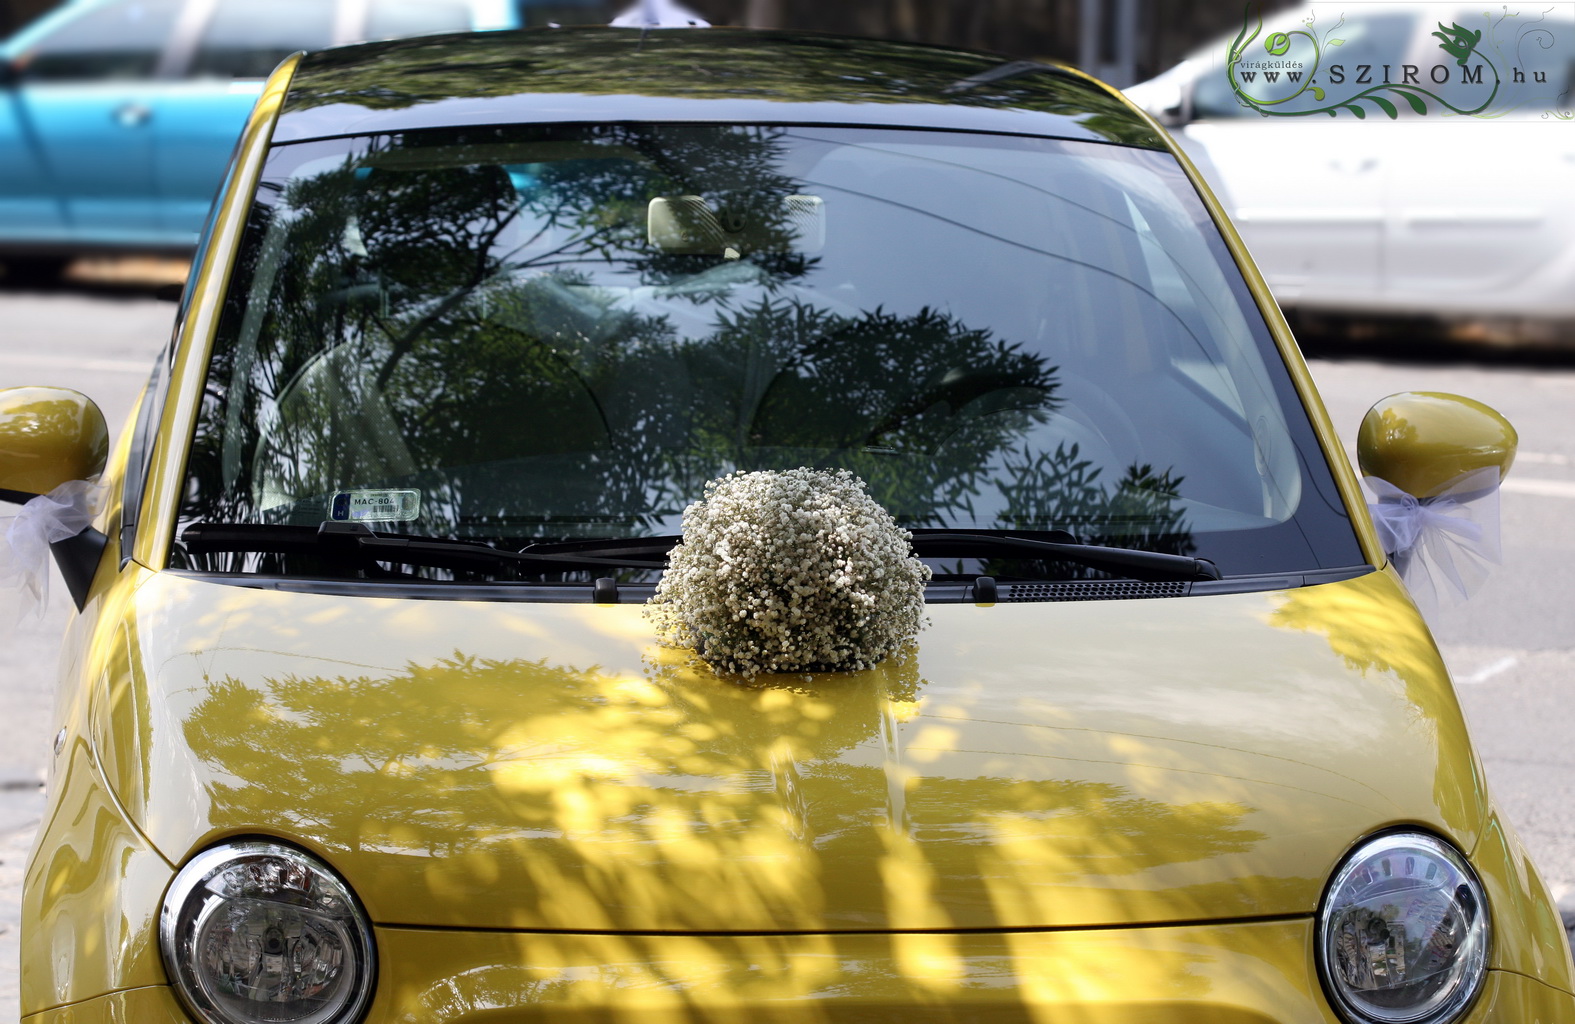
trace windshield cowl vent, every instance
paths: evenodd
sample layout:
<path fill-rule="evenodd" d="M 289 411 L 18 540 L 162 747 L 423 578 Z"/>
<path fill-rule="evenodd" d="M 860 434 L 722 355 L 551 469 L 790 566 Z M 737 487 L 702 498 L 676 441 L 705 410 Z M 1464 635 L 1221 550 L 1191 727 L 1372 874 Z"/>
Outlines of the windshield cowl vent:
<path fill-rule="evenodd" d="M 1002 603 L 1023 602 L 1080 601 L 1180 597 L 1188 596 L 1191 588 L 1190 583 L 1183 581 L 1153 582 L 1125 581 L 1079 581 L 1059 583 L 1009 584 L 1000 586 L 998 601 Z"/>

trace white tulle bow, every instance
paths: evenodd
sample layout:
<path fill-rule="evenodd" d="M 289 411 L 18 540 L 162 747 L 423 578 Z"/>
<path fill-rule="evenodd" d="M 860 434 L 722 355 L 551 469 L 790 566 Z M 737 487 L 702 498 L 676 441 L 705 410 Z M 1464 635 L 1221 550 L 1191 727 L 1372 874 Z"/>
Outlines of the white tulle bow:
<path fill-rule="evenodd" d="M 0 536 L 0 589 L 19 589 L 23 595 L 22 617 L 40 614 L 47 602 L 50 573 L 50 544 L 75 536 L 89 527 L 97 511 L 100 489 L 95 481 L 73 480 L 60 485 L 47 494 L 35 497 L 24 504 L 16 516 L 0 517 L 0 524 L 9 520 Z"/>
<path fill-rule="evenodd" d="M 1363 479 L 1372 497 L 1369 508 L 1382 543 L 1414 597 L 1426 612 L 1435 608 L 1442 596 L 1454 601 L 1466 599 L 1488 575 L 1490 565 L 1501 561 L 1499 526 L 1499 486 L 1501 474 L 1497 467 L 1488 467 L 1459 477 L 1435 497 L 1420 499 L 1375 476 Z"/>

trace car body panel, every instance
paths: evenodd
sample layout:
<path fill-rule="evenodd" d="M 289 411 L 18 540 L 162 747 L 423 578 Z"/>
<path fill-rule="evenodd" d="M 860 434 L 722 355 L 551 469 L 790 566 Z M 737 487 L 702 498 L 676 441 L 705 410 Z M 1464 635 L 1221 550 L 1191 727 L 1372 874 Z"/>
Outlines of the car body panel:
<path fill-rule="evenodd" d="M 1496 811 L 1471 855 L 1498 920 L 1516 922 L 1518 926 L 1495 931 L 1494 965 L 1537 979 L 1551 987 L 1565 992 L 1575 992 L 1569 937 L 1554 902 L 1537 873 L 1520 838 Z"/>
<path fill-rule="evenodd" d="M 918 1021 L 1097 1021 L 1108 1024 L 1209 1019 L 1233 1024 L 1328 1021 L 1302 962 L 1310 957 L 1309 920 L 1066 932 L 705 937 L 450 933 L 436 956 L 427 955 L 432 935 L 418 930 L 379 928 L 378 941 L 402 977 L 372 1018 L 453 1024 L 511 1011 L 521 1020 L 547 1018 L 579 1022 L 634 1017 L 651 1021 L 728 1020 L 866 1020 L 895 1015 Z"/>
<path fill-rule="evenodd" d="M 117 116 L 125 110 L 146 109 L 145 95 L 127 96 L 125 87 L 73 83 L 32 90 L 0 90 L 0 139 L 5 139 L 5 186 L 0 193 L 1 233 L 41 241 L 69 241 L 80 216 L 91 213 L 104 218 L 104 229 L 111 236 L 146 235 L 154 225 L 153 180 L 153 140 L 145 121 Z M 111 180 L 93 181 L 88 191 L 79 191 L 83 169 L 100 169 L 106 162 L 118 170 Z"/>
<path fill-rule="evenodd" d="M 995 975 L 957 985 L 950 999 L 937 999 L 923 977 L 905 977 L 886 983 L 885 991 L 926 996 L 895 1009 L 881 1003 L 875 1011 L 921 1022 L 1042 1021 L 1053 1011 L 1057 1020 L 1106 1024 L 1189 1024 L 1201 1017 L 1230 1024 L 1333 1024 L 1336 1020 L 1287 984 L 1287 974 L 1261 950 L 1240 950 L 1228 939 L 1181 937 L 1171 940 L 1089 943 L 1084 957 L 1107 956 L 1102 974 L 1077 990 L 1081 996 L 1108 994 L 1094 1017 L 1072 1014 L 1077 1003 L 1005 987 Z M 643 988 L 619 991 L 625 1013 L 598 1012 L 577 1001 L 551 1002 L 553 996 L 605 991 L 601 965 L 583 965 L 594 981 L 563 987 L 524 1005 L 507 1002 L 515 991 L 503 987 L 554 972 L 491 959 L 444 990 L 406 985 L 396 997 L 374 1003 L 364 1024 L 381 1024 L 416 1019 L 435 1024 L 467 1024 L 498 1020 L 500 1011 L 510 1020 L 605 1021 L 633 1017 L 656 1024 L 707 1022 L 835 1022 L 868 1020 L 871 1006 L 848 988 L 866 982 L 890 963 L 866 960 L 830 961 L 824 953 L 816 964 L 828 979 L 823 989 L 796 1000 L 748 995 L 701 1007 L 672 979 L 736 977 L 754 981 L 757 965 L 726 962 L 691 940 L 675 953 L 658 961 L 662 976 L 641 965 Z M 169 987 L 159 986 L 127 990 L 22 1018 L 28 1024 L 191 1024 Z M 1512 972 L 1490 971 L 1477 1001 L 1460 1024 L 1560 1020 L 1568 1000 L 1566 993 Z M 1001 944 L 970 943 L 966 967 L 999 967 Z M 1150 975 L 1138 981 L 1120 965 L 1147 966 L 1175 965 L 1179 972 L 1170 982 L 1156 984 Z M 420 968 L 431 962 L 428 940 L 410 970 L 415 979 L 426 980 Z M 455 954 L 476 951 L 470 932 L 452 939 Z M 480 950 L 482 956 L 498 955 L 516 944 L 505 938 Z M 1260 987 L 1250 991 L 1235 972 L 1251 969 L 1247 979 Z M 646 943 L 623 943 L 621 948 L 650 952 Z M 1243 939 L 1262 940 L 1263 931 L 1244 931 Z M 405 1008 L 413 1005 L 427 1016 L 411 1018 Z M 1074 987 L 1062 976 L 1059 988 Z"/>
<path fill-rule="evenodd" d="M 1385 294 L 1389 303 L 1406 308 L 1425 308 L 1431 302 L 1459 312 L 1498 306 L 1563 316 L 1575 315 L 1575 255 L 1569 242 L 1575 225 L 1566 198 L 1575 187 L 1575 129 L 1542 121 L 1507 121 L 1484 126 L 1493 138 L 1464 146 L 1457 125 L 1410 126 L 1405 145 L 1391 153 L 1386 188 L 1391 196 L 1385 228 Z M 1504 182 L 1504 187 L 1479 187 L 1485 182 Z"/>
<path fill-rule="evenodd" d="M 917 1021 L 1064 1021 L 1106 1024 L 1184 1024 L 1202 1019 L 1241 1024 L 1334 1024 L 1311 973 L 1311 922 L 1300 920 L 1084 931 L 874 935 L 697 937 L 450 933 L 434 963 L 429 932 L 379 928 L 378 940 L 404 978 L 390 999 L 375 1005 L 369 1020 L 417 1020 L 448 1024 L 493 1019 L 489 1013 L 509 1013 L 509 1019 L 606 1020 L 626 1015 L 657 1021 L 727 1020 L 850 1021 L 897 1015 Z M 1495 1021 L 1559 1021 L 1569 996 L 1521 974 L 1493 970 L 1465 1023 Z"/>
<path fill-rule="evenodd" d="M 934 606 L 916 654 L 862 674 L 737 685 L 660 646 L 638 607 L 383 598 L 360 593 L 310 594 L 148 568 L 164 565 L 218 307 L 293 62 L 271 79 L 248 125 L 185 300 L 131 560 L 112 544 L 65 646 L 52 807 L 31 866 L 25 927 L 51 943 L 26 943 L 21 1004 L 29 1022 L 188 1020 L 162 979 L 150 925 L 173 867 L 214 839 L 274 834 L 318 853 L 349 879 L 378 923 L 382 984 L 367 1020 L 643 1019 L 966 1020 L 1334 1022 L 1319 990 L 1311 943 L 1313 914 L 1330 870 L 1364 835 L 1394 825 L 1440 832 L 1473 857 L 1498 927 L 1490 974 L 1466 1022 L 1571 1020 L 1568 952 L 1550 902 L 1513 833 L 1496 817 L 1444 667 L 1425 625 L 1391 571 L 1295 590 L 1132 602 Z M 1200 186 L 1278 341 L 1374 566 L 1384 564 L 1351 471 L 1282 318 L 1214 199 Z M 112 495 L 99 527 L 120 537 L 119 487 L 130 449 L 123 436 L 106 478 Z"/>
<path fill-rule="evenodd" d="M 187 246 L 192 225 L 201 224 L 214 200 L 216 187 L 223 180 L 225 169 L 238 139 L 237 126 L 244 126 L 265 84 L 255 80 L 236 80 L 220 91 L 209 83 L 187 82 L 171 83 L 159 103 L 181 108 L 182 116 L 158 118 L 155 123 L 154 176 L 158 183 L 159 231 L 180 235 Z"/>
<path fill-rule="evenodd" d="M 1352 837 L 1401 823 L 1424 825 L 1471 849 L 1486 815 L 1484 789 L 1447 676 L 1413 607 L 1386 573 L 1281 593 L 1147 601 L 1138 612 L 1131 602 L 934 606 L 916 654 L 863 673 L 741 686 L 656 643 L 640 607 L 352 598 L 246 588 L 161 572 L 139 585 L 105 657 L 127 661 L 98 694 L 91 712 L 94 749 L 131 819 L 172 863 L 223 836 L 278 833 L 317 849 L 345 875 L 378 923 L 479 928 L 689 932 L 1083 927 L 1309 913 Z"/>
<path fill-rule="evenodd" d="M 0 181 L 8 186 L 0 191 L 0 222 L 12 226 L 14 230 L 45 238 L 62 237 L 66 231 L 65 198 L 52 188 L 52 175 L 36 156 L 40 148 L 36 118 L 30 106 L 20 98 L 15 90 L 0 90 L 0 138 L 18 140 L 16 144 L 0 146 Z"/>
<path fill-rule="evenodd" d="M 43 854 L 32 859 L 25 882 L 22 915 L 47 940 L 21 944 L 22 1012 L 77 1002 L 120 989 L 164 984 L 165 976 L 156 940 L 158 901 L 174 870 L 126 819 L 95 765 L 88 744 L 79 733 L 64 746 L 53 767 L 53 785 L 59 792 L 57 806 L 74 808 L 71 815 L 53 815 L 42 824 L 34 844 Z"/>

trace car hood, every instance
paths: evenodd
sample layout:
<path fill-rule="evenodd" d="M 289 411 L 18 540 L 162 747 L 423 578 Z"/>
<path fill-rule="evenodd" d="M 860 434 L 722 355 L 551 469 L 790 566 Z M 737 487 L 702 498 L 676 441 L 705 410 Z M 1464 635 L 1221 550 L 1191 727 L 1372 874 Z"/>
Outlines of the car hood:
<path fill-rule="evenodd" d="M 95 749 L 126 811 L 172 863 L 227 835 L 276 835 L 316 851 L 347 878 L 378 923 L 482 928 L 726 932 L 1064 927 L 1309 914 L 1339 857 L 1363 834 L 1400 822 L 1432 827 L 1470 849 L 1484 818 L 1484 790 L 1447 676 L 1424 624 L 1389 574 L 1282 592 L 1132 601 L 933 606 L 915 649 L 866 673 L 730 680 L 657 643 L 639 607 L 373 598 L 275 592 L 158 573 L 137 588 L 91 713 Z"/>

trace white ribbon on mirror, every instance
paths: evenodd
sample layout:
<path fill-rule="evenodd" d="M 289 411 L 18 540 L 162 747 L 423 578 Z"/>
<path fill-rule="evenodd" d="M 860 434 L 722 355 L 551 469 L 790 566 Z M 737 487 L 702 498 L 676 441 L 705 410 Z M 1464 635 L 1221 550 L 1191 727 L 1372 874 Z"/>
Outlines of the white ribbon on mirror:
<path fill-rule="evenodd" d="M 44 495 L 36 496 L 24 504 L 15 516 L 0 517 L 0 590 L 19 590 L 22 594 L 22 608 L 18 620 L 40 616 L 47 603 L 50 574 L 50 544 L 76 536 L 90 526 L 98 510 L 101 492 L 97 481 L 73 480 L 60 485 Z"/>
<path fill-rule="evenodd" d="M 1436 496 L 1420 499 L 1380 478 L 1369 476 L 1363 482 L 1370 495 L 1369 509 L 1382 544 L 1423 612 L 1432 612 L 1443 597 L 1453 603 L 1469 597 L 1502 558 L 1499 525 L 1499 486 L 1502 475 L 1497 467 L 1488 467 L 1459 476 Z"/>

